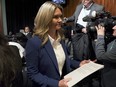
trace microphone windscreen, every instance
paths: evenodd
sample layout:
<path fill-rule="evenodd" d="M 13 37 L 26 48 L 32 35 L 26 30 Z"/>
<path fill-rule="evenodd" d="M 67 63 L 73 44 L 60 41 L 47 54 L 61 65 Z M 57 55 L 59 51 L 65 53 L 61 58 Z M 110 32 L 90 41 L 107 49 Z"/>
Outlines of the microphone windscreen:
<path fill-rule="evenodd" d="M 92 11 L 91 15 L 92 17 L 96 17 L 97 13 L 96 11 Z"/>

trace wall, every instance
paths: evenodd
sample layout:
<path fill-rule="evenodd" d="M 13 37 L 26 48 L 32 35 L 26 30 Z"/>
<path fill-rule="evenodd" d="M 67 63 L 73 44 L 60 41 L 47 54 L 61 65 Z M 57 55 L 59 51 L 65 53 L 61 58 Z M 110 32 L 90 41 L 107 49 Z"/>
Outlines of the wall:
<path fill-rule="evenodd" d="M 44 0 L 30 0 L 32 1 L 26 0 L 5 0 L 6 2 L 6 9 L 7 23 L 7 28 L 8 32 L 12 32 L 14 34 L 18 32 L 19 32 L 19 30 L 24 28 L 25 26 L 29 26 L 32 31 L 34 24 L 34 22 L 33 24 L 34 20 L 34 19 L 38 10 L 41 5 L 42 4 L 46 1 Z"/>
<path fill-rule="evenodd" d="M 116 9 L 115 11 L 116 5 L 116 0 L 93 0 L 96 2 L 105 6 L 105 10 L 110 12 L 113 16 L 116 16 Z"/>
<path fill-rule="evenodd" d="M 95 2 L 104 6 L 105 6 L 105 10 L 110 12 L 112 15 L 112 16 L 116 16 L 116 9 L 115 11 L 116 5 L 116 0 L 94 0 Z M 67 3 L 65 7 L 64 5 L 64 16 L 68 17 L 72 15 L 73 14 L 75 10 L 77 5 L 82 1 L 80 0 L 67 0 Z"/>
<path fill-rule="evenodd" d="M 31 0 L 33 1 L 25 0 L 4 0 L 2 1 L 6 1 L 6 12 L 7 22 L 7 26 L 8 32 L 10 31 L 14 32 L 14 33 L 19 31 L 19 29 L 22 29 L 25 25 L 29 25 L 33 30 L 33 21 L 38 10 L 42 3 L 46 2 L 44 1 L 49 1 L 47 0 Z M 82 1 L 80 0 L 66 0 L 67 4 L 66 2 L 66 5 L 63 5 L 64 9 L 64 16 L 68 17 L 72 15 L 73 14 L 75 10 L 77 5 Z M 116 16 L 116 12 L 115 10 L 116 6 L 115 3 L 116 5 L 116 0 L 94 0 L 96 3 L 104 5 L 106 10 L 112 12 L 110 13 L 114 16 Z M 2 27 L 2 25 L 0 22 L 0 27 Z M 2 18 L 1 16 L 0 14 L 0 18 Z M 1 2 L 1 0 L 0 0 L 0 4 Z M 1 7 L 0 10 L 1 12 Z"/>

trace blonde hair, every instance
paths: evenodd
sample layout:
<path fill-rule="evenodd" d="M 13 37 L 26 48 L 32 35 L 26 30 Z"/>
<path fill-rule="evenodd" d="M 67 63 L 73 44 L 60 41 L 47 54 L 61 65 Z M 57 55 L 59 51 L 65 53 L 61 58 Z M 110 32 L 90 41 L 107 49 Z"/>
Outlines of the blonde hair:
<path fill-rule="evenodd" d="M 48 34 L 49 26 L 53 18 L 55 10 L 58 8 L 62 11 L 63 11 L 62 7 L 61 6 L 50 1 L 48 1 L 44 3 L 40 8 L 35 18 L 34 23 L 35 27 L 34 28 L 34 35 L 35 35 L 39 36 L 42 40 L 42 45 L 44 45 L 48 40 Z M 58 32 L 62 39 L 64 38 L 64 36 L 61 28 L 59 31 L 58 29 Z"/>

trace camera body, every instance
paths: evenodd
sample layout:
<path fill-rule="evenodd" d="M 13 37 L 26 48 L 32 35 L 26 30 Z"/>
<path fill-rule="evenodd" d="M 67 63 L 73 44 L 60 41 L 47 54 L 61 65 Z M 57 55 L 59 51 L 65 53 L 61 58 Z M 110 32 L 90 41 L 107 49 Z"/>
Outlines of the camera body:
<path fill-rule="evenodd" d="M 87 31 L 90 35 L 92 38 L 92 39 L 96 39 L 97 37 L 96 28 L 94 27 L 99 25 L 97 24 L 99 24 L 105 27 L 105 38 L 109 39 L 113 38 L 112 33 L 113 30 L 112 29 L 113 26 L 116 25 L 116 17 L 112 16 L 111 16 L 110 12 L 102 11 L 98 12 L 94 12 L 94 16 L 87 16 L 83 18 L 83 21 L 88 22 L 87 27 Z"/>

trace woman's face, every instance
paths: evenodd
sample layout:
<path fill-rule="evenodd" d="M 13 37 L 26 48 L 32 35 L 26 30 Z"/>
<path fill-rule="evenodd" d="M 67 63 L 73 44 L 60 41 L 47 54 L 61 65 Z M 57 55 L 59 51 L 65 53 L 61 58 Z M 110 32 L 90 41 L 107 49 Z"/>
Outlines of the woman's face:
<path fill-rule="evenodd" d="M 62 23 L 62 13 L 60 9 L 58 8 L 57 8 L 54 13 L 54 14 L 50 27 L 50 29 L 58 30 L 61 29 Z"/>

